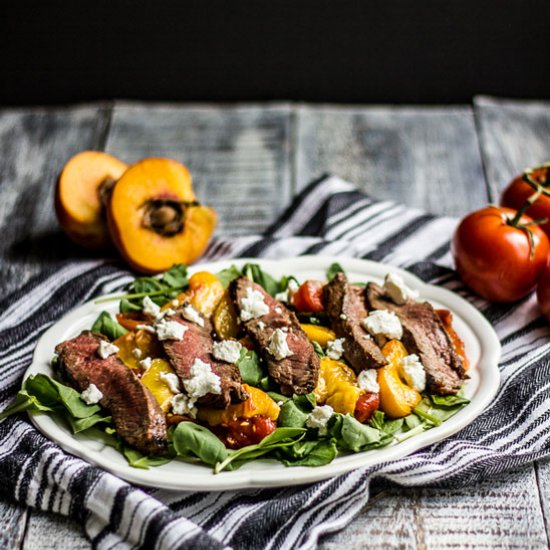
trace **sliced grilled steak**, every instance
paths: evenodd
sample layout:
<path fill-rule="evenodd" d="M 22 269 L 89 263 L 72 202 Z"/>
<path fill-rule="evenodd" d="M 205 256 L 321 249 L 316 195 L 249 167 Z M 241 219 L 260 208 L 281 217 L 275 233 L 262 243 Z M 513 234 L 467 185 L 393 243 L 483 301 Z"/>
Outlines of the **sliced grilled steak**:
<path fill-rule="evenodd" d="M 363 328 L 360 323 L 367 315 L 364 289 L 353 285 L 349 284 L 344 273 L 337 273 L 335 277 L 325 286 L 324 291 L 325 308 L 331 321 L 331 326 L 339 338 L 345 338 L 344 345 L 344 357 L 358 374 L 364 369 L 379 368 L 387 364 L 387 362 L 378 346 Z"/>
<path fill-rule="evenodd" d="M 103 394 L 100 404 L 110 411 L 118 434 L 129 444 L 146 453 L 162 453 L 167 449 L 165 416 L 153 395 L 139 380 L 132 370 L 125 365 L 115 354 L 103 359 L 97 353 L 100 341 L 105 337 L 88 331 L 83 331 L 80 335 L 56 346 L 56 352 L 59 356 L 59 370 L 77 390 L 84 391 L 93 383 Z"/>
<path fill-rule="evenodd" d="M 310 393 L 317 386 L 319 372 L 319 359 L 311 343 L 302 329 L 294 313 L 290 311 L 281 303 L 268 294 L 261 286 L 253 282 L 246 277 L 240 277 L 232 282 L 230 286 L 230 294 L 236 306 L 240 321 L 245 331 L 255 343 L 256 347 L 267 366 L 269 374 L 280 386 L 282 393 L 286 395 Z M 243 321 L 241 316 L 244 309 L 242 300 L 247 298 L 247 289 L 260 292 L 268 310 L 265 314 Z M 290 355 L 277 359 L 269 350 L 273 335 L 278 328 L 284 333 L 283 337 L 289 350 Z"/>
<path fill-rule="evenodd" d="M 213 372 L 220 377 L 221 387 L 221 395 L 210 393 L 198 399 L 197 404 L 207 406 L 223 409 L 232 403 L 239 403 L 246 400 L 249 396 L 243 387 L 241 377 L 237 366 L 217 360 L 212 355 L 213 341 L 211 335 L 212 327 L 208 320 L 204 319 L 204 326 L 202 327 L 181 317 L 179 313 L 168 319 L 183 324 L 187 329 L 182 340 L 166 340 L 162 342 L 164 350 L 177 374 L 180 379 L 189 379 L 191 367 L 197 358 L 210 365 Z"/>
<path fill-rule="evenodd" d="M 395 304 L 380 286 L 374 283 L 369 283 L 367 287 L 367 300 L 372 309 L 386 309 L 395 313 L 399 318 L 403 327 L 403 343 L 409 352 L 418 355 L 426 371 L 427 379 L 427 386 L 430 391 L 442 395 L 453 395 L 457 393 L 466 377 L 462 359 L 455 351 L 452 341 L 439 317 L 431 305 L 427 302 L 415 302 L 410 300 L 402 305 Z"/>

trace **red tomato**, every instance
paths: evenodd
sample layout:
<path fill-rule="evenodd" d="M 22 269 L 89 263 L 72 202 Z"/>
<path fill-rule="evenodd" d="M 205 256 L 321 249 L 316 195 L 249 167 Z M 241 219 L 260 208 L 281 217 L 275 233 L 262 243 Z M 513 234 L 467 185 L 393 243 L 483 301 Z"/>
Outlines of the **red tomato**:
<path fill-rule="evenodd" d="M 118 323 L 126 329 L 131 331 L 135 331 L 139 325 L 150 324 L 150 321 L 140 312 L 133 312 L 129 313 L 120 313 L 116 314 L 116 318 Z"/>
<path fill-rule="evenodd" d="M 300 312 L 320 312 L 324 311 L 323 294 L 323 289 L 324 285 L 321 281 L 307 280 L 300 287 L 293 297 L 293 306 Z"/>
<path fill-rule="evenodd" d="M 544 316 L 550 321 L 550 264 L 547 264 L 543 270 L 538 283 L 537 290 L 537 298 L 539 306 Z"/>
<path fill-rule="evenodd" d="M 362 423 L 366 423 L 370 418 L 374 412 L 378 409 L 379 405 L 379 394 L 377 393 L 368 392 L 359 396 L 357 401 L 354 413 L 355 418 Z"/>
<path fill-rule="evenodd" d="M 276 429 L 276 423 L 266 416 L 261 415 L 257 415 L 250 418 L 238 418 L 230 421 L 226 427 L 227 430 L 224 437 L 226 446 L 233 449 L 238 449 L 242 447 L 258 443 Z"/>
<path fill-rule="evenodd" d="M 501 204 L 512 209 L 519 210 L 532 195 L 536 192 L 536 188 L 528 183 L 528 177 L 543 187 L 550 188 L 550 163 L 536 168 L 521 175 L 512 180 L 504 190 L 501 196 Z M 550 197 L 543 194 L 541 194 L 531 206 L 526 210 L 526 214 L 535 219 L 548 218 L 548 222 L 540 225 L 541 229 L 550 237 Z"/>
<path fill-rule="evenodd" d="M 452 250 L 457 270 L 466 284 L 482 297 L 495 302 L 513 302 L 523 297 L 533 290 L 542 271 L 545 267 L 550 247 L 548 239 L 542 230 L 537 226 L 530 226 L 534 243 L 532 249 L 527 229 L 510 225 L 517 211 L 502 207 L 489 206 L 468 215 L 460 223 L 453 237 Z M 519 221 L 520 226 L 533 221 L 529 216 L 522 216 Z"/>

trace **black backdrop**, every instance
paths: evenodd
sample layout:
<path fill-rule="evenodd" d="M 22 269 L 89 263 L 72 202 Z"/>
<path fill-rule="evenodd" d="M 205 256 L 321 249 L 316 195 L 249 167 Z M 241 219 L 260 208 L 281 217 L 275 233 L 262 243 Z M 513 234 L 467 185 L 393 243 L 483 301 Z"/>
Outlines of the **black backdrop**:
<path fill-rule="evenodd" d="M 51 104 L 115 98 L 151 100 L 211 100 L 222 101 L 287 99 L 292 100 L 344 102 L 439 103 L 466 102 L 478 93 L 521 98 L 550 98 L 550 0 L 374 0 L 352 1 L 222 0 L 146 2 L 106 0 L 87 1 L 0 1 L 0 104 Z"/>

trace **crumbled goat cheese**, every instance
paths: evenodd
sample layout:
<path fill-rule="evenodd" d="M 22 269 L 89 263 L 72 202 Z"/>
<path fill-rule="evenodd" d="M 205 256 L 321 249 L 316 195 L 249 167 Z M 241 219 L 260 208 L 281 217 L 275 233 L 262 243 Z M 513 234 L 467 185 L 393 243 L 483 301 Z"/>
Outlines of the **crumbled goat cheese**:
<path fill-rule="evenodd" d="M 177 299 L 173 299 L 171 302 L 171 304 L 172 306 L 177 308 L 179 305 L 179 301 Z"/>
<path fill-rule="evenodd" d="M 170 316 L 175 314 L 176 312 L 175 310 L 171 308 L 167 308 L 167 309 L 162 311 L 157 315 L 155 319 L 157 322 L 161 320 L 165 317 Z"/>
<path fill-rule="evenodd" d="M 168 387 L 172 393 L 176 394 L 180 393 L 180 386 L 179 379 L 177 375 L 173 373 L 169 373 L 161 372 L 159 376 L 160 379 L 165 382 Z"/>
<path fill-rule="evenodd" d="M 118 347 L 110 342 L 104 340 L 100 340 L 97 352 L 99 356 L 103 359 L 105 359 L 119 351 Z"/>
<path fill-rule="evenodd" d="M 188 329 L 188 327 L 182 324 L 175 321 L 168 321 L 163 319 L 155 323 L 155 327 L 157 336 L 160 341 L 169 340 L 183 340 L 184 334 Z"/>
<path fill-rule="evenodd" d="M 339 360 L 342 356 L 344 352 L 343 346 L 346 338 L 341 338 L 327 342 L 327 349 L 326 353 L 328 357 L 334 360 Z"/>
<path fill-rule="evenodd" d="M 90 384 L 86 390 L 81 393 L 81 398 L 85 403 L 89 405 L 96 404 L 103 398 L 103 394 L 94 384 Z"/>
<path fill-rule="evenodd" d="M 380 389 L 377 379 L 377 373 L 376 369 L 368 369 L 360 372 L 357 377 L 357 381 L 359 388 L 368 392 L 379 393 Z"/>
<path fill-rule="evenodd" d="M 257 326 L 260 330 L 264 330 L 266 326 L 266 325 L 263 321 L 259 321 L 257 322 Z"/>
<path fill-rule="evenodd" d="M 189 321 L 194 323 L 204 328 L 204 320 L 200 313 L 190 304 L 185 304 L 182 309 L 182 313 L 183 317 Z"/>
<path fill-rule="evenodd" d="M 368 316 L 361 321 L 361 325 L 373 336 L 377 336 L 381 335 L 391 339 L 401 339 L 403 335 L 403 330 L 399 319 L 396 314 L 388 310 L 375 310 L 370 312 Z"/>
<path fill-rule="evenodd" d="M 287 335 L 280 329 L 276 329 L 271 336 L 267 349 L 269 353 L 273 356 L 278 360 L 281 360 L 294 354 L 290 349 L 287 342 Z"/>
<path fill-rule="evenodd" d="M 310 428 L 318 428 L 320 435 L 327 435 L 327 424 L 329 420 L 332 416 L 334 412 L 333 408 L 327 404 L 323 406 L 316 406 L 308 416 L 306 420 L 306 426 Z"/>
<path fill-rule="evenodd" d="M 132 354 L 136 359 L 140 359 L 142 356 L 142 350 L 138 348 L 136 348 L 132 350 Z"/>
<path fill-rule="evenodd" d="M 161 309 L 148 295 L 142 299 L 143 311 L 144 313 L 151 316 L 156 318 L 159 314 Z"/>
<path fill-rule="evenodd" d="M 294 295 L 295 295 L 299 288 L 299 286 L 293 278 L 288 281 L 287 287 L 284 291 L 280 292 L 275 295 L 275 299 L 282 302 L 291 303 Z"/>
<path fill-rule="evenodd" d="M 417 355 L 416 354 L 412 354 L 405 357 L 401 360 L 402 373 L 408 385 L 417 391 L 420 392 L 424 391 L 426 386 L 426 373 L 424 368 Z"/>
<path fill-rule="evenodd" d="M 220 377 L 213 372 L 210 364 L 204 362 L 198 358 L 196 358 L 190 370 L 190 378 L 183 380 L 183 384 L 188 395 L 195 400 L 209 393 L 220 395 L 221 393 L 221 384 Z"/>
<path fill-rule="evenodd" d="M 407 286 L 400 275 L 393 273 L 388 273 L 385 278 L 384 283 L 384 288 L 392 301 L 398 305 L 404 305 L 408 300 L 416 301 L 419 295 L 418 291 L 412 289 Z"/>
<path fill-rule="evenodd" d="M 283 311 L 281 307 L 278 306 L 274 308 L 274 311 L 279 314 L 282 314 Z"/>
<path fill-rule="evenodd" d="M 260 317 L 269 313 L 269 308 L 264 301 L 264 296 L 260 291 L 248 287 L 246 290 L 246 296 L 240 300 L 241 311 L 240 312 L 240 317 L 242 321 L 248 321 L 248 320 Z"/>
<path fill-rule="evenodd" d="M 152 358 L 151 357 L 147 357 L 140 361 L 139 360 L 139 364 L 141 368 L 145 371 L 149 369 L 151 366 L 152 362 Z"/>
<path fill-rule="evenodd" d="M 239 361 L 242 348 L 242 346 L 239 342 L 232 340 L 225 340 L 218 342 L 214 342 L 213 345 L 212 353 L 215 358 L 222 361 L 235 364 Z"/>
<path fill-rule="evenodd" d="M 195 405 L 195 401 L 184 394 L 180 393 L 173 396 L 171 399 L 172 412 L 177 415 L 181 415 L 188 416 L 195 419 L 197 412 L 197 408 L 193 405 Z"/>
<path fill-rule="evenodd" d="M 140 324 L 135 328 L 154 334 L 156 333 L 155 329 L 153 326 L 144 324 Z"/>
<path fill-rule="evenodd" d="M 347 315 L 343 313 L 341 314 L 340 314 L 339 318 L 342 320 L 347 320 Z"/>

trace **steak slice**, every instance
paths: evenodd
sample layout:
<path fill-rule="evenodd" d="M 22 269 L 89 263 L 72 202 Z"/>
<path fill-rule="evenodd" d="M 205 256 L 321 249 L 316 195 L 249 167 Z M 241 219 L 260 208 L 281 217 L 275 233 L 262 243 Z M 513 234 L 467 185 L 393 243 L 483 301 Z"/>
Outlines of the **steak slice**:
<path fill-rule="evenodd" d="M 388 363 L 378 346 L 361 325 L 361 321 L 368 315 L 365 303 L 365 292 L 363 288 L 349 284 L 344 273 L 339 272 L 324 288 L 324 295 L 325 307 L 333 329 L 339 338 L 345 338 L 343 346 L 345 358 L 357 374 L 365 369 L 380 368 Z"/>
<path fill-rule="evenodd" d="M 285 395 L 300 394 L 306 394 L 314 390 L 317 384 L 319 375 L 319 359 L 311 343 L 302 329 L 295 314 L 287 309 L 284 305 L 270 295 L 258 284 L 243 276 L 233 281 L 229 288 L 230 295 L 234 302 L 243 328 L 253 341 L 260 355 L 266 363 L 269 374 L 280 386 L 281 392 Z M 242 309 L 242 301 L 251 290 L 260 292 L 268 309 L 267 313 L 244 321 L 241 320 Z M 277 328 L 283 332 L 290 355 L 277 359 L 269 350 L 272 339 Z"/>
<path fill-rule="evenodd" d="M 200 405 L 223 409 L 232 403 L 241 403 L 249 397 L 242 384 L 242 379 L 237 366 L 217 360 L 212 355 L 213 341 L 211 335 L 211 323 L 205 318 L 203 327 L 182 318 L 179 313 L 168 318 L 171 321 L 175 321 L 187 327 L 182 340 L 166 340 L 162 342 L 164 350 L 169 359 L 171 364 L 179 378 L 184 380 L 190 378 L 190 370 L 196 358 L 209 364 L 213 373 L 220 377 L 221 389 L 221 394 L 208 393 L 196 401 Z"/>
<path fill-rule="evenodd" d="M 165 417 L 158 403 L 152 394 L 140 381 L 133 371 L 122 362 L 116 354 L 103 359 L 97 353 L 100 341 L 107 338 L 89 331 L 83 331 L 80 335 L 57 345 L 55 350 L 59 357 L 58 369 L 77 390 L 83 392 L 93 383 L 103 394 L 100 404 L 110 411 L 118 434 L 128 443 L 144 453 L 158 454 L 167 451 L 166 428 Z"/>
<path fill-rule="evenodd" d="M 466 377 L 463 361 L 455 350 L 452 341 L 441 320 L 432 306 L 427 302 L 417 302 L 409 300 L 402 305 L 395 304 L 380 286 L 374 283 L 369 283 L 367 287 L 367 300 L 372 309 L 386 309 L 395 313 L 400 319 L 403 329 L 403 343 L 409 352 L 418 354 L 426 372 L 427 386 L 430 391 L 440 395 L 453 395 L 457 393 Z"/>

